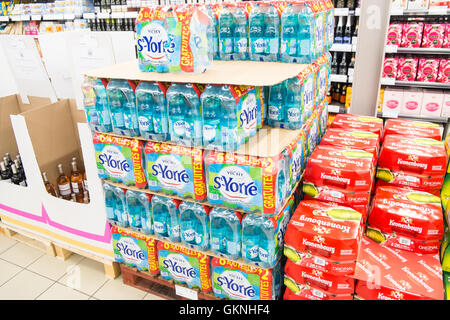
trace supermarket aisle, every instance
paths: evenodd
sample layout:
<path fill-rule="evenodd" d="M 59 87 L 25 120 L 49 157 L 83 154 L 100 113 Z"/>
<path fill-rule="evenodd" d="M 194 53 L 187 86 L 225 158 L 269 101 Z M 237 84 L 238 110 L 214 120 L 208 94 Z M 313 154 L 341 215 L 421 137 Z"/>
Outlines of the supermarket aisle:
<path fill-rule="evenodd" d="M 102 264 L 75 254 L 65 261 L 49 256 L 38 250 L 4 236 L 0 234 L 0 300 L 87 300 L 155 300 L 161 298 L 123 284 L 121 276 L 114 280 L 105 277 Z"/>

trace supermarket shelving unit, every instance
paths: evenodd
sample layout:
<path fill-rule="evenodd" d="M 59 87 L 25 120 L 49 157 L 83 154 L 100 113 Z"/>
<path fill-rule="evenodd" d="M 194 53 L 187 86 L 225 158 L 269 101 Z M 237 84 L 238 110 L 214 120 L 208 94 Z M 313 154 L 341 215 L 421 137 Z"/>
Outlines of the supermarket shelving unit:
<path fill-rule="evenodd" d="M 448 83 L 431 82 L 409 81 L 401 81 L 390 78 L 380 78 L 380 85 L 389 87 L 420 88 L 428 88 L 450 90 L 450 84 Z M 394 17 L 408 16 L 409 17 L 436 17 L 448 15 L 450 14 L 450 9 L 443 7 L 432 7 L 425 10 L 390 9 L 389 14 L 389 18 Z M 440 55 L 447 58 L 450 54 L 450 49 L 446 48 L 406 48 L 390 45 L 385 45 L 385 53 L 398 53 L 414 55 Z M 377 112 L 377 116 L 387 119 L 388 118 L 395 118 L 399 117 L 401 118 L 426 121 L 438 123 L 448 126 L 448 118 L 440 117 L 436 117 L 414 116 L 398 114 L 392 114 L 388 112 Z"/>

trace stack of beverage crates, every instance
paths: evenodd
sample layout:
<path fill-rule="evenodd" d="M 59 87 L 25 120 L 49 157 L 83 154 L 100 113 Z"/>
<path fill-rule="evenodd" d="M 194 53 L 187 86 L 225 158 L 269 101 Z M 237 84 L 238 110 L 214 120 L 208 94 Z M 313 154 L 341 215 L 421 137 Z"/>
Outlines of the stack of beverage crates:
<path fill-rule="evenodd" d="M 238 32 L 236 12 L 242 9 L 249 25 L 258 21 L 269 26 L 273 7 L 277 10 L 280 25 L 275 26 L 279 36 L 275 61 L 309 63 L 299 75 L 271 87 L 154 82 L 86 77 L 83 84 L 84 104 L 89 126 L 94 132 L 93 140 L 99 177 L 103 180 L 107 218 L 112 225 L 113 243 L 116 260 L 127 265 L 206 292 L 213 292 L 218 298 L 235 299 L 276 299 L 280 297 L 284 258 L 282 252 L 287 225 L 301 197 L 299 185 L 308 158 L 325 133 L 328 113 L 325 97 L 329 82 L 331 56 L 327 52 L 332 43 L 325 39 L 325 32 L 334 31 L 329 26 L 333 12 L 329 1 L 307 1 L 303 2 L 251 2 L 213 5 L 186 5 L 142 8 L 137 21 L 137 41 L 141 71 L 172 72 L 202 72 L 206 70 L 212 57 L 221 54 L 208 49 L 208 58 L 200 44 L 207 40 L 208 48 L 212 48 L 213 25 L 207 17 L 215 16 L 221 24 L 231 23 L 233 38 Z M 264 125 L 290 130 L 270 129 L 280 145 L 283 134 L 291 137 L 287 146 L 267 154 L 247 155 L 240 147 L 249 147 L 249 141 Z M 299 30 L 306 20 L 312 23 L 302 36 L 291 34 L 292 39 L 286 40 L 287 29 Z M 248 47 L 253 40 L 272 50 L 273 39 L 254 40 L 248 28 Z M 227 46 L 226 35 L 217 33 L 217 48 Z M 298 56 L 300 50 L 313 50 L 309 62 Z M 245 60 L 230 56 L 228 60 Z M 258 57 L 257 61 L 270 61 Z"/>
<path fill-rule="evenodd" d="M 356 269 L 359 248 L 369 205 L 371 192 L 374 186 L 374 178 L 381 134 L 382 134 L 383 124 L 381 119 L 345 114 L 338 114 L 333 121 L 309 159 L 305 169 L 303 185 L 304 200 L 300 202 L 286 230 L 284 253 L 287 258 L 284 281 L 286 288 L 283 299 L 292 300 L 352 300 L 356 282 L 352 277 Z"/>
<path fill-rule="evenodd" d="M 203 72 L 208 69 L 213 60 L 238 60 L 271 61 L 310 64 L 330 49 L 333 43 L 334 23 L 334 9 L 331 0 L 309 0 L 307 1 L 264 1 L 226 2 L 214 4 L 183 4 L 142 8 L 136 21 L 137 45 L 140 70 L 152 72 Z"/>
<path fill-rule="evenodd" d="M 443 234 L 443 218 L 440 195 L 447 166 L 447 154 L 444 144 L 441 140 L 441 130 L 439 125 L 433 123 L 400 119 L 390 119 L 386 122 L 376 174 L 377 180 L 377 187 L 370 216 L 368 220 L 368 236 L 379 242 L 391 247 L 421 254 L 438 254 Z"/>

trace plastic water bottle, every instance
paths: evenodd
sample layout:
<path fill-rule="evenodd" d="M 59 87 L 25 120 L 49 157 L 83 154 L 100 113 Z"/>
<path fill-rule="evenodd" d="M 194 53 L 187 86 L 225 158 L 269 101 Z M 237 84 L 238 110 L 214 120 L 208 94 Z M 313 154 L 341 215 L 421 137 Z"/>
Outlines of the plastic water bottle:
<path fill-rule="evenodd" d="M 167 91 L 168 108 L 169 118 L 169 129 L 171 140 L 172 141 L 179 144 L 189 146 L 201 146 L 202 142 L 202 121 L 200 109 L 200 99 L 192 84 L 185 84 L 173 83 Z"/>
<path fill-rule="evenodd" d="M 114 187 L 113 190 L 115 198 L 114 209 L 114 214 L 117 219 L 117 225 L 120 227 L 127 227 L 129 226 L 128 221 L 128 216 L 125 195 L 126 197 L 126 191 L 123 189 L 119 187 Z"/>
<path fill-rule="evenodd" d="M 139 127 L 140 135 L 145 138 L 161 141 L 166 141 L 168 138 L 168 125 L 167 104 L 164 92 L 163 91 L 164 87 L 162 83 L 148 82 L 141 82 L 136 89 L 136 96 L 138 112 Z"/>
<path fill-rule="evenodd" d="M 212 85 L 208 84 L 200 97 L 202 109 L 203 127 L 203 146 L 208 148 L 212 148 L 217 147 L 220 149 L 222 148 L 222 124 L 223 118 L 221 104 L 221 100 L 220 95 L 222 91 L 221 86 L 217 85 Z"/>
<path fill-rule="evenodd" d="M 97 126 L 95 126 L 95 130 L 103 132 L 111 132 L 112 130 L 110 109 L 107 97 L 106 89 L 103 83 L 100 79 L 96 79 L 93 89 L 95 94 L 95 109 L 97 122 Z"/>
<path fill-rule="evenodd" d="M 257 61 L 265 61 L 265 54 L 267 45 L 265 37 L 266 26 L 265 19 L 265 15 L 260 4 L 255 3 L 249 15 L 249 33 L 250 51 L 249 49 L 250 60 Z"/>
<path fill-rule="evenodd" d="M 238 127 L 238 120 L 237 116 L 238 112 L 237 108 L 236 101 L 231 93 L 229 85 L 222 85 L 221 88 L 221 95 L 220 93 L 222 116 L 222 138 L 224 151 L 235 151 L 239 148 L 243 141 L 242 137 L 239 136 Z"/>
<path fill-rule="evenodd" d="M 151 204 L 152 195 L 147 194 L 140 192 L 142 193 L 138 193 L 137 199 L 140 204 L 141 208 L 141 224 L 142 232 L 145 234 L 152 234 L 154 233 L 153 228 L 153 223 L 151 213 L 152 213 Z"/>
<path fill-rule="evenodd" d="M 209 38 L 211 42 L 210 47 L 210 56 L 211 60 L 214 59 L 220 59 L 219 50 L 218 28 L 218 21 L 217 17 L 213 11 L 211 5 L 206 5 L 206 12 L 210 19 L 210 23 L 208 26 L 208 31 L 209 35 L 208 38 Z"/>
<path fill-rule="evenodd" d="M 280 34 L 280 18 L 277 11 L 273 5 L 271 4 L 265 6 L 267 11 L 265 18 L 265 37 L 266 43 L 265 50 L 266 48 L 264 61 L 278 61 L 279 50 Z"/>
<path fill-rule="evenodd" d="M 209 245 L 209 222 L 208 213 L 202 205 L 196 203 L 186 202 L 181 203 L 179 208 L 180 216 L 180 222 L 181 240 L 187 245 L 197 249 L 204 250 L 208 249 Z"/>
<path fill-rule="evenodd" d="M 276 264 L 277 258 L 275 252 L 275 230 L 273 225 L 271 221 L 265 217 L 259 216 L 257 218 L 257 222 L 258 230 L 260 230 L 260 238 L 258 254 L 259 260 L 262 267 L 267 268 L 271 268 Z"/>
<path fill-rule="evenodd" d="M 113 79 L 108 83 L 107 90 L 107 96 L 110 105 L 113 129 L 114 133 L 131 136 L 139 136 L 138 119 L 137 108 L 136 108 L 134 91 L 127 80 L 117 79 Z"/>
<path fill-rule="evenodd" d="M 234 40 L 234 36 L 233 32 L 235 28 L 235 24 L 236 22 L 230 7 L 224 6 L 221 11 L 218 21 L 219 27 L 219 44 L 220 60 L 233 60 L 233 52 L 235 47 Z"/>
<path fill-rule="evenodd" d="M 179 221 L 178 204 L 180 203 L 173 199 L 165 197 L 154 195 L 151 200 L 153 221 L 154 233 L 159 236 L 165 238 L 169 239 L 171 241 L 176 242 L 180 242 L 180 221 Z"/>
<path fill-rule="evenodd" d="M 140 232 L 142 230 L 141 217 L 143 214 L 144 209 L 141 205 L 141 204 L 138 200 L 138 193 L 134 191 L 130 190 L 128 190 L 126 194 L 126 204 L 128 215 L 128 223 L 131 228 L 132 229 Z"/>
<path fill-rule="evenodd" d="M 211 245 L 211 250 L 218 254 L 233 259 L 238 259 L 241 255 L 241 222 L 236 212 L 221 208 L 213 208 L 210 213 L 210 223 Z"/>
<path fill-rule="evenodd" d="M 225 218 L 219 214 L 219 208 L 213 208 L 210 214 L 210 244 L 211 250 L 218 254 L 222 254 L 226 256 L 226 250 L 227 234 Z"/>
<path fill-rule="evenodd" d="M 247 37 L 248 22 L 246 14 L 241 6 L 238 5 L 232 8 L 232 12 L 234 17 L 234 31 L 233 33 L 234 37 L 234 41 L 233 60 L 248 60 L 248 35 Z"/>
<path fill-rule="evenodd" d="M 293 78 L 286 80 L 286 91 L 284 107 L 285 107 L 285 122 L 283 127 L 291 129 L 300 129 L 302 125 L 307 119 L 306 114 L 302 108 L 301 83 L 297 77 L 293 77 Z"/>
<path fill-rule="evenodd" d="M 283 11 L 281 17 L 281 40 L 280 55 L 281 61 L 289 63 L 293 63 L 298 62 L 299 51 L 298 49 L 299 45 L 298 40 L 299 27 L 298 14 L 301 9 L 302 8 L 298 5 L 289 4 Z"/>
<path fill-rule="evenodd" d="M 258 262 L 260 261 L 259 254 L 259 250 L 261 231 L 258 225 L 258 216 L 249 212 L 242 221 L 242 256 L 245 261 L 251 263 Z"/>
<path fill-rule="evenodd" d="M 111 223 L 113 224 L 117 222 L 119 220 L 118 219 L 115 214 L 115 203 L 116 199 L 113 189 L 114 187 L 106 183 L 103 184 L 103 189 L 105 197 L 106 215 L 107 220 Z"/>
<path fill-rule="evenodd" d="M 284 98 L 286 95 L 286 81 L 281 82 L 281 83 L 274 85 L 269 88 L 268 114 L 268 125 L 275 127 L 280 127 L 284 120 Z"/>
<path fill-rule="evenodd" d="M 302 5 L 302 9 L 298 15 L 299 21 L 299 30 L 298 34 L 300 46 L 299 47 L 299 52 L 300 58 L 298 62 L 300 63 L 307 64 L 311 63 L 315 60 L 316 52 L 314 46 L 314 17 L 309 5 L 306 3 Z"/>

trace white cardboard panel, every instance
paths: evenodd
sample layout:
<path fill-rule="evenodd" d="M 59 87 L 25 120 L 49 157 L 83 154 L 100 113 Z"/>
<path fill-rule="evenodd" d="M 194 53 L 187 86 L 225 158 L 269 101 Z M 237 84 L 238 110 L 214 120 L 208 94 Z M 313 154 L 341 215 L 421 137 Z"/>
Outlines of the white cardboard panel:
<path fill-rule="evenodd" d="M 113 32 L 109 32 L 111 39 L 114 52 L 115 64 L 120 63 L 136 59 L 137 58 L 135 50 L 135 33 L 131 31 L 115 31 Z"/>
<path fill-rule="evenodd" d="M 12 70 L 14 70 L 13 74 L 19 93 L 23 100 L 26 100 L 25 96 L 49 97 L 53 101 L 57 100 L 56 96 L 45 69 L 42 63 L 33 37 L 18 35 L 8 35 L 0 37 L 7 60 Z"/>
<path fill-rule="evenodd" d="M 110 35 L 106 32 L 77 31 L 77 32 L 64 33 L 67 48 L 71 56 L 70 59 L 72 66 L 71 70 L 73 86 L 78 109 L 83 109 L 83 97 L 81 87 L 83 79 L 83 75 L 85 71 L 100 67 L 112 66 L 115 63 L 113 49 Z"/>
<path fill-rule="evenodd" d="M 80 124 L 80 131 L 84 161 L 88 179 L 91 202 L 87 205 L 56 198 L 47 193 L 42 180 L 40 171 L 24 117 L 20 115 L 12 115 L 11 119 L 18 146 L 27 176 L 28 188 L 8 185 L 0 183 L 0 191 L 7 190 L 0 195 L 0 202 L 17 210 L 10 211 L 0 210 L 3 214 L 14 219 L 38 226 L 68 239 L 70 239 L 66 242 L 53 238 L 47 234 L 42 234 L 56 242 L 63 242 L 86 252 L 112 260 L 113 258 L 109 227 L 106 220 L 106 212 L 100 180 L 97 175 L 95 162 L 91 161 L 95 154 L 90 131 L 86 124 Z M 86 245 L 106 250 L 110 255 L 102 254 L 85 248 Z M 78 247 L 77 242 L 84 244 Z M 27 215 L 18 211 L 24 211 Z"/>
<path fill-rule="evenodd" d="M 8 96 L 9 95 L 18 93 L 18 89 L 13 75 L 8 64 L 1 41 L 0 42 L 0 70 L 2 70 L 2 75 L 0 78 L 0 97 Z"/>
<path fill-rule="evenodd" d="M 62 99 L 67 98 L 75 98 L 72 80 L 72 75 L 70 71 L 69 53 L 65 45 L 63 33 L 50 33 L 48 34 L 43 34 L 38 36 L 39 42 L 41 49 L 45 66 L 56 94 L 58 98 Z"/>

